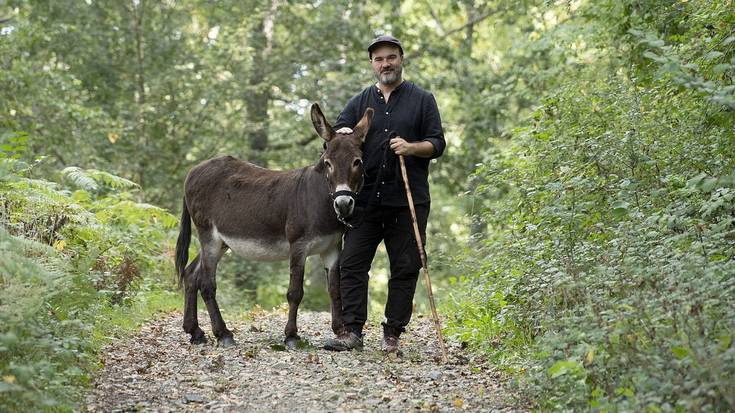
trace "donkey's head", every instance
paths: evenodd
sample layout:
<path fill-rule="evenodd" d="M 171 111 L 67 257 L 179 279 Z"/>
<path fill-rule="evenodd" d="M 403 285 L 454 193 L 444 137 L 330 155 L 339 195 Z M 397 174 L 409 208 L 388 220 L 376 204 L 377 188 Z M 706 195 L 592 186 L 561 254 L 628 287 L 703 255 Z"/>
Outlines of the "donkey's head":
<path fill-rule="evenodd" d="M 362 144 L 369 129 L 374 109 L 367 108 L 362 118 L 354 128 L 353 133 L 349 134 L 336 134 L 325 118 L 318 104 L 314 103 L 311 109 L 311 118 L 317 132 L 326 141 L 325 150 L 321 159 L 327 180 L 329 191 L 333 199 L 333 206 L 339 220 L 343 221 L 353 213 L 355 205 L 355 199 L 363 184 Z"/>

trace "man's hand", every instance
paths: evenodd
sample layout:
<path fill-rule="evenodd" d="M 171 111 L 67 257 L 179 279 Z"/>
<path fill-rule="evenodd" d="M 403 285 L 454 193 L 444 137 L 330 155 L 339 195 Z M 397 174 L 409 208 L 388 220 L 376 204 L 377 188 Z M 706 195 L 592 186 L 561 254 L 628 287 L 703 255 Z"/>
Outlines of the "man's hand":
<path fill-rule="evenodd" d="M 353 130 L 351 128 L 347 127 L 342 127 L 336 131 L 336 133 L 341 134 L 349 134 L 353 133 Z"/>
<path fill-rule="evenodd" d="M 434 147 L 432 143 L 427 141 L 423 141 L 409 142 L 400 137 L 396 137 L 390 140 L 390 146 L 396 155 L 413 156 L 424 158 L 430 158 L 434 153 Z"/>
<path fill-rule="evenodd" d="M 390 148 L 393 150 L 395 154 L 400 155 L 408 156 L 414 154 L 413 145 L 400 137 L 395 137 L 390 140 Z"/>

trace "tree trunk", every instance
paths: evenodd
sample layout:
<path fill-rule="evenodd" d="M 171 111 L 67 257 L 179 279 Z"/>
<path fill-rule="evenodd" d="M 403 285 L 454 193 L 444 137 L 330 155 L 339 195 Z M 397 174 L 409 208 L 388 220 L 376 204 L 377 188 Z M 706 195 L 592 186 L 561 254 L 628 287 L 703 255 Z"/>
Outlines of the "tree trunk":
<path fill-rule="evenodd" d="M 246 123 L 247 127 L 246 135 L 251 151 L 249 158 L 250 161 L 265 167 L 267 163 L 265 152 L 268 146 L 268 135 L 269 127 L 268 108 L 272 98 L 270 85 L 267 80 L 270 65 L 269 61 L 273 45 L 273 36 L 275 16 L 278 6 L 278 0 L 271 0 L 269 9 L 251 34 L 251 43 L 254 49 L 260 52 L 255 60 L 248 82 L 247 92 L 245 98 L 247 106 Z"/>
<path fill-rule="evenodd" d="M 133 0 L 131 6 L 133 29 L 134 33 L 136 66 L 135 67 L 135 86 L 136 88 L 135 101 L 137 108 L 137 140 L 139 144 L 139 154 L 144 157 L 147 153 L 147 136 L 145 112 L 146 97 L 145 82 L 144 54 L 143 47 L 143 16 L 145 5 L 145 0 L 134 1 Z M 145 170 L 147 163 L 144 159 L 138 158 L 137 162 L 136 175 L 134 179 L 139 185 L 144 186 L 144 181 Z"/>

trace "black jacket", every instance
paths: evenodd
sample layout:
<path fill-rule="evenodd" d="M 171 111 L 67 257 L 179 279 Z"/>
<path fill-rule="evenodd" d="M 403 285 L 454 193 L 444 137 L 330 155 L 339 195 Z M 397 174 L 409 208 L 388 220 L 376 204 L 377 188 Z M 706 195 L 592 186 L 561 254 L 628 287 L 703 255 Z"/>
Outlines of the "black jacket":
<path fill-rule="evenodd" d="M 433 159 L 441 156 L 446 146 L 440 116 L 434 95 L 410 82 L 405 81 L 391 93 L 387 106 L 379 88 L 375 85 L 369 86 L 350 100 L 336 121 L 334 128 L 349 127 L 353 129 L 368 107 L 374 108 L 375 113 L 363 147 L 363 162 L 365 169 L 365 185 L 358 195 L 358 205 L 366 206 L 370 201 L 370 195 L 375 194 L 372 204 L 378 204 L 386 206 L 407 206 L 407 200 L 401 177 L 397 156 L 387 147 L 390 137 L 398 136 L 410 142 L 429 141 L 434 147 Z M 430 158 L 421 158 L 413 156 L 405 156 L 407 173 L 413 198 L 415 204 L 426 204 L 430 202 L 428 175 Z"/>

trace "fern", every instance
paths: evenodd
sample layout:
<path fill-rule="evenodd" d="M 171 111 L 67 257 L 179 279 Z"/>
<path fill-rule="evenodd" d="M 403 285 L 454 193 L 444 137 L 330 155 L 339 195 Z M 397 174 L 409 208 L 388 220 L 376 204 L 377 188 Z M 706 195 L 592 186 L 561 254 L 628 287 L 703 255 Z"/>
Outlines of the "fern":
<path fill-rule="evenodd" d="M 98 187 L 97 181 L 88 173 L 84 170 L 78 167 L 67 167 L 61 171 L 63 176 L 69 180 L 76 186 L 83 189 L 90 191 L 96 191 Z"/>
<path fill-rule="evenodd" d="M 162 208 L 146 203 L 137 203 L 126 199 L 115 203 L 115 199 L 110 199 L 95 203 L 93 209 L 98 209 L 97 216 L 100 221 L 107 223 L 112 222 L 113 218 L 121 222 L 133 225 L 142 225 L 160 223 L 163 227 L 168 229 L 176 227 L 178 223 L 178 219 Z"/>
<path fill-rule="evenodd" d="M 65 168 L 61 171 L 62 175 L 79 188 L 90 191 L 97 191 L 101 185 L 115 189 L 123 189 L 140 188 L 138 184 L 134 182 L 107 172 L 94 169 L 84 169 L 74 166 Z"/>

